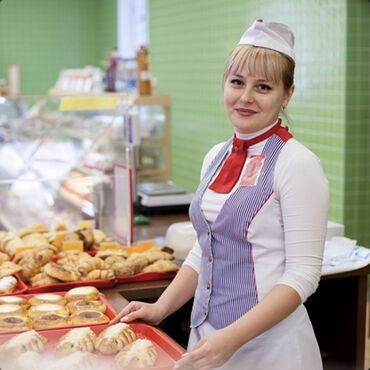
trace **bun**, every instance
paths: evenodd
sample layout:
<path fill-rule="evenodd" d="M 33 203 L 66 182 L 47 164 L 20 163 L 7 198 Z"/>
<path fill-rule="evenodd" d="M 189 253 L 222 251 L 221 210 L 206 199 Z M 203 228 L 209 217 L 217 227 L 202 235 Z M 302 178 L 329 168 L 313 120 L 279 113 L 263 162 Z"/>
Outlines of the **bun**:
<path fill-rule="evenodd" d="M 79 300 L 77 301 L 72 301 L 67 304 L 67 307 L 72 314 L 79 311 L 83 311 L 88 309 L 96 310 L 104 313 L 106 310 L 106 305 L 100 300 L 89 301 L 85 300 Z"/>
<path fill-rule="evenodd" d="M 109 318 L 103 313 L 99 311 L 90 309 L 91 310 L 86 310 L 78 311 L 71 315 L 70 318 L 70 323 L 74 325 L 89 324 L 98 324 L 105 323 L 109 322 Z"/>
<path fill-rule="evenodd" d="M 107 328 L 100 333 L 96 340 L 95 345 L 96 350 L 103 354 L 116 354 L 127 345 L 132 342 L 136 340 L 136 335 L 130 326 L 124 323 L 118 323 Z"/>
<path fill-rule="evenodd" d="M 3 316 L 20 314 L 24 314 L 24 307 L 21 306 L 16 304 L 1 304 L 0 307 L 0 317 Z"/>
<path fill-rule="evenodd" d="M 39 294 L 35 295 L 29 299 L 29 304 L 33 306 L 43 304 L 58 304 L 63 305 L 67 302 L 63 296 L 56 294 L 48 293 L 44 293 L 46 294 Z"/>
<path fill-rule="evenodd" d="M 64 297 L 65 297 L 67 301 L 84 300 L 99 300 L 100 296 L 99 292 L 95 287 L 91 286 L 83 286 L 85 287 L 80 287 L 74 288 L 70 290 L 66 293 Z"/>
<path fill-rule="evenodd" d="M 154 365 L 158 357 L 157 352 L 152 342 L 146 339 L 137 339 L 137 340 L 129 344 L 120 351 L 115 357 L 115 361 L 119 368 L 135 369 L 151 367 Z"/>
<path fill-rule="evenodd" d="M 0 348 L 0 352 L 5 353 L 3 352 L 8 352 L 15 356 L 19 355 L 24 352 L 31 351 L 39 353 L 43 351 L 46 343 L 47 339 L 38 333 L 34 330 L 29 330 L 29 331 L 13 336 L 12 338 L 2 344 Z"/>
<path fill-rule="evenodd" d="M 67 314 L 55 313 L 44 313 L 34 318 L 34 328 L 37 329 L 43 329 L 52 328 L 63 327 L 68 326 L 68 316 Z"/>
<path fill-rule="evenodd" d="M 11 276 L 6 276 L 2 278 L 0 278 L 0 294 L 3 293 L 13 293 L 17 286 L 17 280 L 15 277 Z"/>
<path fill-rule="evenodd" d="M 78 328 L 70 330 L 69 332 L 60 338 L 58 342 L 56 347 L 56 351 L 61 354 L 66 355 L 77 351 L 86 352 L 94 352 L 95 349 L 94 344 L 96 337 L 95 333 L 88 327 L 84 327 L 82 328 Z"/>
<path fill-rule="evenodd" d="M 28 317 L 24 315 L 17 314 L 15 315 L 7 315 L 0 317 L 0 332 L 18 331 L 25 330 L 29 330 L 33 328 L 33 324 L 32 320 Z"/>
<path fill-rule="evenodd" d="M 31 306 L 28 311 L 29 316 L 32 318 L 39 317 L 37 316 L 48 314 L 59 314 L 68 316 L 68 311 L 66 307 L 62 305 L 58 304 L 41 304 L 39 305 Z"/>
<path fill-rule="evenodd" d="M 0 305 L 7 304 L 15 304 L 26 307 L 28 304 L 27 300 L 21 297 L 17 296 L 4 296 L 0 297 Z"/>
<path fill-rule="evenodd" d="M 79 280 L 79 274 L 75 271 L 72 269 L 61 265 L 54 262 L 50 262 L 45 265 L 44 270 L 45 273 L 53 278 L 66 282 L 67 281 L 75 281 Z"/>

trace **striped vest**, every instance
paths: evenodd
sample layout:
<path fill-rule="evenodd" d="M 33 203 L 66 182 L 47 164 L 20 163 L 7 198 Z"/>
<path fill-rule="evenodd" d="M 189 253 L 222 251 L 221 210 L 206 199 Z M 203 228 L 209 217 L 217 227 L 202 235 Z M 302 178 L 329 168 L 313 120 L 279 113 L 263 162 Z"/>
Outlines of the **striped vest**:
<path fill-rule="evenodd" d="M 247 239 L 248 227 L 257 213 L 273 193 L 273 181 L 275 164 L 281 150 L 285 143 L 291 136 L 284 128 L 280 128 L 278 132 L 274 134 L 267 140 L 262 153 L 265 158 L 257 183 L 253 186 L 239 186 L 226 201 L 215 221 L 211 225 L 206 221 L 200 207 L 202 197 L 214 175 L 227 156 L 232 139 L 228 140 L 216 156 L 208 169 L 197 190 L 190 207 L 190 218 L 197 233 L 197 237 L 202 250 L 201 266 L 197 289 L 195 294 L 191 319 L 191 327 L 197 327 L 207 319 L 210 324 L 217 329 L 223 328 L 234 322 L 258 303 L 258 297 L 254 273 L 254 264 L 252 252 L 252 246 Z"/>

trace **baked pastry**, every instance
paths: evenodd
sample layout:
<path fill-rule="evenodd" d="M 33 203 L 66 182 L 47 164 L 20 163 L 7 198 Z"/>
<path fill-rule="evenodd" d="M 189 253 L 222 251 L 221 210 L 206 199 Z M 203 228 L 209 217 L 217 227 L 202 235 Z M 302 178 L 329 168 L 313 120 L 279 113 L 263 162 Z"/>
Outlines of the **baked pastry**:
<path fill-rule="evenodd" d="M 28 306 L 28 302 L 25 298 L 17 296 L 4 296 L 0 297 L 0 305 L 5 304 L 14 304 L 26 307 Z"/>
<path fill-rule="evenodd" d="M 101 353 L 106 355 L 113 354 L 117 353 L 130 343 L 136 340 L 136 335 L 132 328 L 128 324 L 122 323 L 117 323 L 103 330 L 98 336 L 95 342 L 95 347 L 97 351 Z"/>
<path fill-rule="evenodd" d="M 85 287 L 80 287 L 74 288 L 70 290 L 66 293 L 64 297 L 65 297 L 67 301 L 82 300 L 98 300 L 100 297 L 100 292 L 93 286 L 83 286 Z"/>
<path fill-rule="evenodd" d="M 43 313 L 33 318 L 33 327 L 36 329 L 44 329 L 51 328 L 64 327 L 69 325 L 68 319 L 68 315 L 67 314 L 59 313 Z"/>
<path fill-rule="evenodd" d="M 55 314 L 68 315 L 69 313 L 67 309 L 64 305 L 50 303 L 50 304 L 44 303 L 46 304 L 34 305 L 36 306 L 31 306 L 28 311 L 28 315 L 32 318 L 42 315 L 50 313 L 51 314 Z"/>
<path fill-rule="evenodd" d="M 58 342 L 56 347 L 56 351 L 60 354 L 66 355 L 77 351 L 88 352 L 93 353 L 95 349 L 94 344 L 96 337 L 95 333 L 88 327 L 84 327 L 82 328 L 78 328 L 70 330 L 69 332 L 60 338 Z"/>
<path fill-rule="evenodd" d="M 53 284 L 60 283 L 60 280 L 54 278 L 48 275 L 43 272 L 41 272 L 30 278 L 30 282 L 32 287 L 39 287 L 47 285 L 51 285 Z"/>
<path fill-rule="evenodd" d="M 106 305 L 100 300 L 95 300 L 91 301 L 85 300 L 80 300 L 76 301 L 72 301 L 67 304 L 68 309 L 72 314 L 79 311 L 90 310 L 90 309 L 99 311 L 104 313 L 106 310 Z"/>
<path fill-rule="evenodd" d="M 54 262 L 50 262 L 46 264 L 44 268 L 44 272 L 48 275 L 56 279 L 63 281 L 75 281 L 79 280 L 79 274 L 74 270 L 63 265 L 63 266 Z"/>
<path fill-rule="evenodd" d="M 37 294 L 32 297 L 28 300 L 29 304 L 33 306 L 47 303 L 52 304 L 56 304 L 65 305 L 66 301 L 64 297 L 62 295 L 50 293 L 47 293 L 43 294 Z"/>
<path fill-rule="evenodd" d="M 18 283 L 16 278 L 13 276 L 6 276 L 0 279 L 0 294 L 5 293 L 10 293 L 14 292 L 16 288 Z"/>
<path fill-rule="evenodd" d="M 143 253 L 142 254 L 147 258 L 148 258 L 150 264 L 155 262 L 158 260 L 172 260 L 175 258 L 173 254 L 167 253 L 158 249 L 154 248 L 153 248 L 148 251 Z"/>
<path fill-rule="evenodd" d="M 22 270 L 22 267 L 11 261 L 4 261 L 0 266 L 0 278 L 4 278 L 3 277 L 12 275 Z"/>
<path fill-rule="evenodd" d="M 2 252 L 0 252 L 0 265 L 4 262 L 9 261 L 10 259 L 8 255 Z"/>
<path fill-rule="evenodd" d="M 70 323 L 73 325 L 97 324 L 106 323 L 110 321 L 108 317 L 103 313 L 97 310 L 90 309 L 86 309 L 86 310 L 77 311 L 70 316 Z"/>
<path fill-rule="evenodd" d="M 24 307 L 21 306 L 16 304 L 3 304 L 1 305 L 0 306 L 0 317 L 5 316 L 11 315 L 24 314 Z"/>
<path fill-rule="evenodd" d="M 2 352 L 7 351 L 15 355 L 18 355 L 24 352 L 31 351 L 37 352 L 39 353 L 43 351 L 47 340 L 46 338 L 38 333 L 34 330 L 29 330 L 29 331 L 13 336 L 12 338 L 5 342 L 0 346 L 0 351 Z"/>
<path fill-rule="evenodd" d="M 78 260 L 77 265 L 77 270 L 79 271 L 81 275 L 87 275 L 90 271 L 97 270 L 103 270 L 107 268 L 107 266 L 103 260 L 97 257 L 89 257 L 91 258 L 87 258 L 80 260 Z"/>
<path fill-rule="evenodd" d="M 116 363 L 120 369 L 131 369 L 135 368 L 135 369 L 151 367 L 154 365 L 158 357 L 157 352 L 153 344 L 150 340 L 144 339 L 137 339 L 137 340 L 129 344 L 125 347 L 116 355 L 115 360 Z"/>
<path fill-rule="evenodd" d="M 5 315 L 0 317 L 0 332 L 19 331 L 25 330 L 29 330 L 33 328 L 33 324 L 32 320 L 28 317 L 27 316 L 18 314 L 19 315 Z"/>
<path fill-rule="evenodd" d="M 82 280 L 113 280 L 117 277 L 112 269 L 102 270 L 97 269 L 89 272 L 87 275 L 82 278 Z"/>
<path fill-rule="evenodd" d="M 175 263 L 169 260 L 159 260 L 145 267 L 142 271 L 143 272 L 170 272 L 177 271 L 180 267 Z"/>
<path fill-rule="evenodd" d="M 88 352 L 84 352 L 78 351 L 79 352 L 74 352 L 54 362 L 48 366 L 48 370 L 63 370 L 67 369 L 80 370 L 94 370 L 96 367 L 96 355 Z"/>

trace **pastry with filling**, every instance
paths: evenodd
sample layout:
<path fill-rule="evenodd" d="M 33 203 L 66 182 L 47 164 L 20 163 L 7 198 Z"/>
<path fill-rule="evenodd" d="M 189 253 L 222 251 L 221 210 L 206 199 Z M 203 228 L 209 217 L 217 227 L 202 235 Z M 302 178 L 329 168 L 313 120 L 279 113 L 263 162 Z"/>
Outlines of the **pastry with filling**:
<path fill-rule="evenodd" d="M 65 305 L 66 301 L 64 297 L 61 295 L 50 293 L 46 293 L 44 294 L 37 294 L 30 298 L 29 300 L 29 304 L 33 306 L 43 304 L 56 304 Z"/>
<path fill-rule="evenodd" d="M 116 355 L 115 360 L 116 363 L 120 369 L 139 369 L 151 367 L 154 365 L 158 357 L 157 352 L 152 342 L 146 339 L 137 339 L 137 340 L 129 344 L 125 347 Z"/>
<path fill-rule="evenodd" d="M 0 307 L 0 317 L 12 315 L 18 315 L 18 314 L 22 315 L 25 313 L 24 309 L 25 308 L 20 305 L 16 304 L 1 304 Z"/>
<path fill-rule="evenodd" d="M 69 313 L 66 307 L 62 305 L 58 304 L 54 304 L 50 303 L 51 304 L 44 303 L 46 304 L 34 305 L 36 306 L 31 306 L 28 311 L 28 315 L 32 318 L 42 315 L 50 313 L 50 314 L 54 314 L 68 315 Z"/>
<path fill-rule="evenodd" d="M 83 286 L 85 287 L 80 287 L 74 288 L 70 290 L 66 293 L 64 297 L 65 297 L 67 301 L 84 300 L 98 300 L 100 296 L 99 292 L 95 287 L 91 286 Z"/>
<path fill-rule="evenodd" d="M 98 336 L 95 343 L 95 347 L 97 351 L 105 355 L 116 354 L 126 346 L 133 342 L 137 339 L 136 335 L 132 328 L 128 325 L 124 323 L 117 323 L 117 324 L 110 326 L 101 332 Z"/>
<path fill-rule="evenodd" d="M 0 278 L 0 294 L 5 293 L 11 293 L 15 291 L 18 283 L 16 278 L 13 276 L 6 276 L 2 278 Z"/>
<path fill-rule="evenodd" d="M 71 315 L 69 320 L 72 325 L 82 325 L 89 324 L 87 325 L 106 323 L 110 321 L 110 319 L 103 313 L 97 310 L 87 309 L 85 310 L 77 311 Z"/>
<path fill-rule="evenodd" d="M 85 300 L 80 300 L 76 301 L 72 301 L 67 304 L 68 309 L 72 314 L 79 311 L 83 311 L 89 309 L 96 310 L 104 313 L 106 310 L 106 305 L 100 300 L 95 300 L 91 301 Z"/>
<path fill-rule="evenodd" d="M 84 327 L 82 328 L 78 328 L 70 330 L 69 332 L 60 338 L 57 344 L 56 349 L 57 353 L 64 355 L 66 355 L 77 351 L 93 353 L 95 349 L 94 344 L 96 337 L 95 333 L 88 327 Z"/>
<path fill-rule="evenodd" d="M 1 316 L 0 319 L 0 332 L 21 331 L 25 330 L 29 330 L 33 328 L 33 324 L 32 320 L 28 317 L 24 315 L 20 315 L 19 314 L 15 315 L 9 315 Z"/>
<path fill-rule="evenodd" d="M 69 325 L 68 316 L 67 314 L 55 313 L 50 312 L 52 313 L 44 313 L 33 318 L 33 325 L 35 329 L 40 329 L 57 328 L 64 327 Z"/>
<path fill-rule="evenodd" d="M 10 353 L 16 356 L 28 351 L 31 351 L 39 353 L 44 350 L 47 339 L 43 336 L 38 333 L 34 330 L 30 330 L 23 333 L 14 336 L 10 339 L 2 344 L 0 347 L 0 352 L 5 353 L 5 352 Z"/>
<path fill-rule="evenodd" d="M 17 296 L 4 296 L 0 297 L 0 305 L 5 304 L 14 304 L 26 307 L 28 306 L 28 302 L 25 298 Z"/>

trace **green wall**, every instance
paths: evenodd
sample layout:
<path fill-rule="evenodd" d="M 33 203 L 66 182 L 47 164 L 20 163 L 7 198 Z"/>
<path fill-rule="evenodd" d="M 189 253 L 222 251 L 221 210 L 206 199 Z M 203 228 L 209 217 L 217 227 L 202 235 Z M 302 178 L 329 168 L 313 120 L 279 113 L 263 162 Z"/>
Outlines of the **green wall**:
<path fill-rule="evenodd" d="M 157 78 L 160 91 L 169 92 L 173 99 L 172 122 L 173 146 L 173 177 L 176 182 L 191 189 L 197 186 L 202 159 L 211 146 L 231 135 L 232 129 L 224 114 L 221 89 L 221 80 L 223 65 L 229 51 L 239 39 L 246 26 L 259 18 L 287 23 L 295 31 L 297 60 L 296 79 L 296 91 L 288 111 L 292 122 L 291 129 L 295 136 L 320 157 L 329 180 L 331 193 L 330 219 L 346 225 L 346 235 L 356 238 L 364 245 L 370 245 L 370 228 L 364 225 L 370 223 L 370 178 L 369 75 L 369 39 L 370 3 L 366 0 L 282 0 L 278 1 L 262 0 L 203 0 L 193 1 L 171 0 L 151 0 L 150 5 L 150 41 L 154 74 Z"/>
<path fill-rule="evenodd" d="M 22 94 L 46 94 L 50 87 L 54 85 L 61 69 L 70 68 L 79 68 L 89 65 L 98 65 L 105 55 L 116 43 L 116 0 L 3 0 L 0 4 L 0 78 L 6 78 L 8 63 L 16 63 L 21 64 Z"/>

